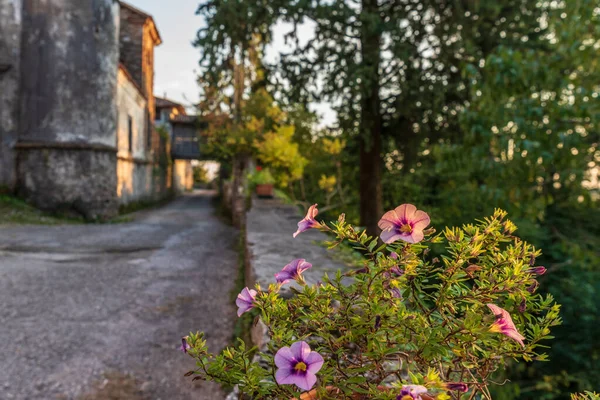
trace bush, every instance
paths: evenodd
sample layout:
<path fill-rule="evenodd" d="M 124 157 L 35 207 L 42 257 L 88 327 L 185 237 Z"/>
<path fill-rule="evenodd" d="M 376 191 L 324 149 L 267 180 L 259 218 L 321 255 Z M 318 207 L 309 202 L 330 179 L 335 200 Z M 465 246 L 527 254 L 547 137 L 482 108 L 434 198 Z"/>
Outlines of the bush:
<path fill-rule="evenodd" d="M 324 276 L 322 284 L 307 285 L 303 277 L 313 265 L 303 259 L 293 260 L 276 275 L 276 282 L 267 287 L 245 288 L 237 299 L 238 315 L 248 312 L 256 313 L 267 327 L 271 340 L 257 355 L 261 362 L 252 362 L 256 349 L 248 349 L 243 342 L 227 348 L 218 355 L 209 354 L 202 333 L 191 334 L 183 339 L 183 350 L 196 359 L 198 368 L 188 375 L 231 385 L 238 385 L 240 392 L 253 399 L 329 398 L 378 399 L 447 399 L 472 398 L 478 394 L 490 399 L 489 388 L 497 372 L 510 360 L 543 361 L 547 357 L 540 350 L 550 337 L 550 327 L 560 324 L 559 307 L 550 295 L 543 296 L 537 293 L 537 277 L 546 271 L 535 262 L 541 252 L 513 235 L 516 228 L 502 210 L 496 210 L 492 216 L 460 228 L 447 228 L 439 234 L 429 227 L 429 215 L 406 203 L 385 214 L 379 224 L 383 231 L 379 239 L 371 237 L 346 222 L 343 214 L 329 225 L 316 221 L 317 209 L 313 205 L 300 223 L 296 235 L 314 227 L 334 235 L 330 248 L 346 242 L 364 254 L 363 267 L 345 273 L 338 271 L 335 277 Z M 280 294 L 281 289 L 294 279 L 302 290 L 291 289 L 295 296 L 285 300 Z M 431 257 L 430 248 L 441 246 L 446 249 L 440 257 Z"/>

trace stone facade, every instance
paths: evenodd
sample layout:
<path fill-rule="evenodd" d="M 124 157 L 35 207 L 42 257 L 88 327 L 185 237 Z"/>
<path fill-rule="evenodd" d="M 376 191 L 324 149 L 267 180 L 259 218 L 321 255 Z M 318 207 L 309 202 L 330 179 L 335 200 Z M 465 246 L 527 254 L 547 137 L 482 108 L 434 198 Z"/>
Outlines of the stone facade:
<path fill-rule="evenodd" d="M 152 16 L 123 2 L 111 0 L 0 0 L 0 132 L 0 190 L 15 192 L 41 209 L 72 211 L 91 219 L 111 217 L 117 213 L 119 205 L 141 200 L 156 200 L 167 195 L 172 185 L 169 144 L 154 130 L 154 47 L 162 42 Z"/>
<path fill-rule="evenodd" d="M 53 210 L 67 208 L 91 218 L 104 218 L 116 215 L 116 191 L 110 189 L 116 186 L 116 154 L 115 155 L 116 109 L 115 102 L 118 60 L 119 5 L 111 0 L 93 0 L 91 5 L 77 1 L 49 0 L 42 2 L 35 0 L 23 0 L 20 88 L 19 136 L 17 146 L 17 188 L 20 195 L 40 208 Z"/>
<path fill-rule="evenodd" d="M 16 169 L 14 149 L 18 134 L 18 92 L 20 76 L 20 54 L 22 7 L 21 0 L 0 0 L 0 122 L 0 191 L 13 191 L 16 181 Z"/>

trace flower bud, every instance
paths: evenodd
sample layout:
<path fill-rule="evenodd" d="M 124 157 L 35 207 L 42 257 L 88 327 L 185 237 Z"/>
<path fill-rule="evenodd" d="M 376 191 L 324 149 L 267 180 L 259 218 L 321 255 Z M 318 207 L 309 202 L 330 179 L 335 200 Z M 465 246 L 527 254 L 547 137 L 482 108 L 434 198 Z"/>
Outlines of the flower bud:
<path fill-rule="evenodd" d="M 524 313 L 526 310 L 526 300 L 527 299 L 523 298 L 519 306 L 519 311 L 520 313 Z"/>
<path fill-rule="evenodd" d="M 542 275 L 546 273 L 546 268 L 543 266 L 538 266 L 536 267 L 530 268 L 529 271 L 530 273 L 538 275 Z"/>
<path fill-rule="evenodd" d="M 448 383 L 444 384 L 445 389 L 449 390 L 450 391 L 460 391 L 464 393 L 468 392 L 468 387 L 465 383 L 459 382 L 455 383 Z"/>
<path fill-rule="evenodd" d="M 379 329 L 379 328 L 381 324 L 381 316 L 379 315 L 377 315 L 375 319 L 374 329 L 376 330 Z"/>
<path fill-rule="evenodd" d="M 536 291 L 539 285 L 538 281 L 537 280 L 533 280 L 533 282 L 527 289 L 528 292 L 532 294 Z"/>

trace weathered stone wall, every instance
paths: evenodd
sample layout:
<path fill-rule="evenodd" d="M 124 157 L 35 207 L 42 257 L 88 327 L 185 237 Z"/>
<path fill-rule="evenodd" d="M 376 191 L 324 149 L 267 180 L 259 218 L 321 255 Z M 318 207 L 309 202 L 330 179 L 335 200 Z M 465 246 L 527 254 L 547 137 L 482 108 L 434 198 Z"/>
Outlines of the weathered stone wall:
<path fill-rule="evenodd" d="M 14 145 L 17 140 L 18 132 L 18 119 L 20 64 L 21 20 L 22 0 L 0 0 L 0 191 L 6 190 L 10 191 L 14 189 L 16 178 Z"/>
<path fill-rule="evenodd" d="M 21 62 L 21 95 L 17 168 L 17 180 L 20 194 L 42 209 L 69 208 L 91 218 L 112 216 L 117 212 L 116 183 L 116 96 L 118 63 L 119 11 L 118 4 L 112 0 L 92 0 L 88 1 L 70 0 L 23 0 Z"/>
<path fill-rule="evenodd" d="M 87 148 L 35 148 L 19 149 L 19 182 L 18 193 L 24 197 L 34 202 L 38 207 L 46 210 L 79 214 L 90 220 L 101 219 L 116 216 L 118 209 L 115 193 L 116 179 L 116 155 L 114 151 L 103 149 L 94 150 Z"/>
<path fill-rule="evenodd" d="M 43 142 L 82 142 L 114 146 L 116 113 L 115 99 L 118 62 L 118 5 L 111 0 L 90 0 L 86 1 L 72 0 L 23 0 L 23 35 L 21 55 L 21 81 L 20 140 Z"/>

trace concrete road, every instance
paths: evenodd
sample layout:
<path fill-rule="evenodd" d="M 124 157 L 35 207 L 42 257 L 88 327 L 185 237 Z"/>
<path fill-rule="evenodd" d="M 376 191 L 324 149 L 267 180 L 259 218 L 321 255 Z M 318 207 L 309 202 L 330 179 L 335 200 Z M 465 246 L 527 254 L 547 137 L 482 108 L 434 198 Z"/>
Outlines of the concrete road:
<path fill-rule="evenodd" d="M 178 350 L 181 336 L 191 331 L 204 330 L 211 351 L 218 351 L 230 342 L 236 316 L 232 295 L 238 267 L 237 248 L 238 232 L 215 216 L 211 200 L 214 192 L 200 191 L 177 200 L 162 208 L 144 213 L 133 222 L 120 224 L 0 227 L 0 399 L 165 399 L 223 399 L 224 395 L 219 386 L 202 382 L 197 384 L 182 375 L 194 366 L 193 360 Z"/>

